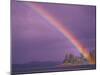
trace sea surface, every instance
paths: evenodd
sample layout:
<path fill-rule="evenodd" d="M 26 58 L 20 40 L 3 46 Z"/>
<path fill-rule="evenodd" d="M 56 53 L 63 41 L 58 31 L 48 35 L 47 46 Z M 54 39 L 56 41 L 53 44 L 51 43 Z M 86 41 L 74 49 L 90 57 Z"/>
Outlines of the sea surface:
<path fill-rule="evenodd" d="M 11 71 L 12 69 L 12 74 L 21 74 L 34 73 L 48 72 L 64 71 L 68 71 L 79 70 L 83 70 L 96 69 L 96 65 L 95 64 L 91 65 L 87 64 L 88 65 L 76 65 L 72 66 L 74 65 L 70 66 L 72 65 L 68 66 L 64 66 L 62 67 L 57 65 L 61 65 L 63 63 L 59 62 L 30 62 L 32 63 L 22 64 L 12 64 Z"/>

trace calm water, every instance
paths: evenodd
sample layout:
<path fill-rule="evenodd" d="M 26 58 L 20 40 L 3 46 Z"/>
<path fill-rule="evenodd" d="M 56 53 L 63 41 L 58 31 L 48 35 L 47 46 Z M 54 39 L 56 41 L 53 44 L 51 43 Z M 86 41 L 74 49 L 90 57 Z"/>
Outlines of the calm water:
<path fill-rule="evenodd" d="M 30 73 L 44 72 L 60 71 L 66 71 L 79 70 L 84 70 L 87 69 L 85 70 L 90 69 L 95 69 L 96 67 L 96 65 L 82 65 L 78 66 L 80 65 L 74 66 L 58 67 L 57 65 L 63 64 L 60 62 L 30 62 L 32 63 L 24 64 L 13 64 L 12 67 L 12 72 L 13 74 L 17 74 Z"/>

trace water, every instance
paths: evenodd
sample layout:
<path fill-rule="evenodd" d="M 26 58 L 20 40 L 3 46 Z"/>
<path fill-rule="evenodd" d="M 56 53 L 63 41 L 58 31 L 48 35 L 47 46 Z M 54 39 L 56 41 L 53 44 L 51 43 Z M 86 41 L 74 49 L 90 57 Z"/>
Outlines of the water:
<path fill-rule="evenodd" d="M 77 70 L 81 70 L 94 69 L 96 68 L 96 65 L 78 65 L 74 66 L 76 65 L 72 66 L 71 65 L 69 66 L 64 66 L 62 67 L 56 66 L 62 64 L 61 62 L 30 62 L 32 63 L 22 64 L 13 64 L 12 67 L 12 73 L 14 74 L 18 74 L 31 73 L 45 72 L 49 72 L 62 71 L 68 71 Z"/>

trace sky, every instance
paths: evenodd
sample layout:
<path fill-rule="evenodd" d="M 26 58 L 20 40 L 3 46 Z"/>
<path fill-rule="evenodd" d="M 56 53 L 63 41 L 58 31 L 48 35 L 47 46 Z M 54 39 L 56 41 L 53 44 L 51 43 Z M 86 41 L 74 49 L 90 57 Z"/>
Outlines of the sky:
<path fill-rule="evenodd" d="M 31 2 L 13 2 L 11 8 L 11 33 L 12 33 L 11 37 L 12 47 L 11 46 L 12 52 L 12 63 L 15 64 L 22 64 L 37 61 L 63 61 L 66 53 L 69 52 L 77 56 L 80 56 L 80 53 L 68 39 L 56 28 L 52 25 L 51 24 L 50 22 L 43 18 L 41 14 L 37 13 L 38 12 L 30 7 L 30 5 L 33 3 Z M 80 42 L 85 47 L 90 51 L 94 49 L 95 49 L 95 29 L 95 25 L 96 21 L 95 20 L 96 18 L 95 14 L 96 14 L 95 10 L 96 10 L 94 6 L 73 5 L 67 4 L 60 4 L 42 3 L 38 3 L 38 5 L 47 11 L 55 18 L 63 24 L 63 25 L 66 29 L 68 28 L 71 32 Z"/>

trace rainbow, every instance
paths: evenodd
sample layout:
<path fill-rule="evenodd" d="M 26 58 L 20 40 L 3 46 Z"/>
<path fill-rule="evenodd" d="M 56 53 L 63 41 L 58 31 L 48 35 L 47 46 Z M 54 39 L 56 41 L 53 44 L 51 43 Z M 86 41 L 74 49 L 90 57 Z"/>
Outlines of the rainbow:
<path fill-rule="evenodd" d="M 88 51 L 88 49 L 83 46 L 79 41 L 80 40 L 76 39 L 76 37 L 67 29 L 69 28 L 65 28 L 63 24 L 50 14 L 50 12 L 48 12 L 42 7 L 36 3 L 29 3 L 29 5 L 27 6 L 32 7 L 30 8 L 34 10 L 39 14 L 45 19 L 49 22 L 52 24 L 50 25 L 52 25 L 57 29 L 69 40 L 70 40 L 70 41 L 77 49 L 88 61 L 90 64 L 95 64 L 95 59 L 92 54 Z"/>

